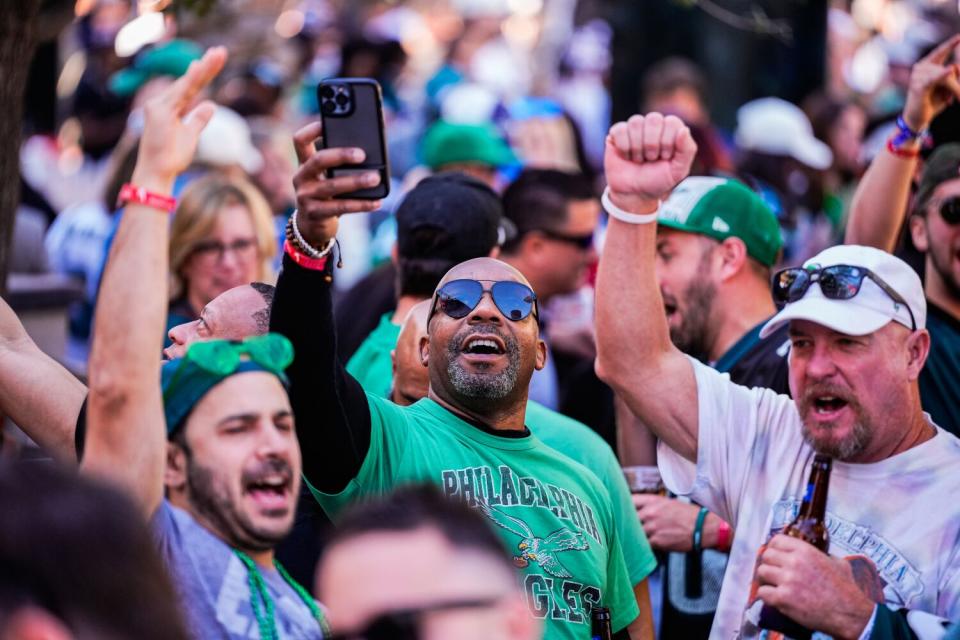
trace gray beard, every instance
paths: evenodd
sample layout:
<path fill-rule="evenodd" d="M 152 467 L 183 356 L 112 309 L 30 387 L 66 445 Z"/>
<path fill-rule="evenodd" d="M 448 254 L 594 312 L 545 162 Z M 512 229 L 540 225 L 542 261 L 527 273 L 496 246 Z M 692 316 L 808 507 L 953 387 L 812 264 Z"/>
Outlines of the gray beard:
<path fill-rule="evenodd" d="M 813 438 L 812 433 L 807 424 L 808 413 L 815 411 L 812 403 L 813 389 L 807 392 L 809 397 L 802 405 L 798 405 L 801 418 L 802 434 L 804 439 L 816 452 L 840 461 L 849 460 L 864 451 L 870 442 L 872 429 L 863 418 L 863 414 L 861 408 L 856 402 L 850 401 L 850 407 L 855 413 L 857 418 L 853 425 L 852 433 L 845 439 L 841 441 L 832 441 L 828 443 L 819 443 Z M 822 385 L 818 391 L 824 392 Z"/>
<path fill-rule="evenodd" d="M 450 342 L 447 349 L 447 375 L 453 388 L 461 397 L 473 400 L 502 400 L 514 391 L 519 376 L 520 362 L 519 346 L 514 338 L 503 335 L 494 329 L 469 327 L 457 334 Z M 498 374 L 468 373 L 460 364 L 458 358 L 461 354 L 459 346 L 462 342 L 461 333 L 465 336 L 470 333 L 479 333 L 496 334 L 504 341 L 508 363 L 506 369 Z"/>

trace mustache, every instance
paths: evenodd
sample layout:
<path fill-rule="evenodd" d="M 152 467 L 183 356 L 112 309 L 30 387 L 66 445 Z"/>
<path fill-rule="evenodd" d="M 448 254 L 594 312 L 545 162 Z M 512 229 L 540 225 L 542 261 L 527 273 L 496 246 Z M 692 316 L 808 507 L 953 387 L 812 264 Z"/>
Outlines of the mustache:
<path fill-rule="evenodd" d="M 479 325 L 466 326 L 455 334 L 447 347 L 450 352 L 458 354 L 462 351 L 460 346 L 468 335 L 495 335 L 501 339 L 506 347 L 507 351 L 516 348 L 516 340 L 511 336 L 492 324 L 477 324 Z"/>
<path fill-rule="evenodd" d="M 802 402 L 809 404 L 813 402 L 817 397 L 824 396 L 833 396 L 842 400 L 852 405 L 857 404 L 856 400 L 850 393 L 849 389 L 844 386 L 828 382 L 819 382 L 812 385 L 805 389 L 801 397 Z"/>
<path fill-rule="evenodd" d="M 265 478 L 272 475 L 281 475 L 288 484 L 293 479 L 293 470 L 289 463 L 285 460 L 278 458 L 270 458 L 252 467 L 244 470 L 241 479 L 244 485 L 254 484 L 261 481 Z"/>

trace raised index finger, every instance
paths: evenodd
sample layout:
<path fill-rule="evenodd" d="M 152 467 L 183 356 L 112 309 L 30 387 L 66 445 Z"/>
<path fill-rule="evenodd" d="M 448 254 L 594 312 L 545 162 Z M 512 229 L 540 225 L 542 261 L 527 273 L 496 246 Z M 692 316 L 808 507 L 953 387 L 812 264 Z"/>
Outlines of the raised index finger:
<path fill-rule="evenodd" d="M 293 136 L 293 141 L 298 159 L 301 165 L 307 162 L 316 150 L 315 143 L 322 133 L 322 126 L 320 121 L 316 121 L 308 124 L 297 131 Z"/>
<path fill-rule="evenodd" d="M 922 61 L 939 64 L 943 64 L 948 58 L 953 49 L 960 43 L 960 34 L 956 34 L 939 45 L 932 51 L 928 55 L 924 57 Z"/>

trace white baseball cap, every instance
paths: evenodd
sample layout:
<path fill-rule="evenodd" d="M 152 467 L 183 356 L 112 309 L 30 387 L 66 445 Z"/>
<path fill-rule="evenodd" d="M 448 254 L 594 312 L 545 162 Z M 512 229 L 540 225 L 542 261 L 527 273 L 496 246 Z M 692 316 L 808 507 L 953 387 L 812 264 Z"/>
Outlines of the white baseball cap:
<path fill-rule="evenodd" d="M 760 337 L 766 337 L 787 322 L 798 319 L 811 321 L 847 335 L 865 335 L 875 332 L 891 321 L 896 321 L 912 330 L 914 320 L 916 329 L 924 329 L 927 312 L 922 282 L 914 270 L 899 258 L 879 249 L 856 245 L 840 245 L 827 249 L 805 262 L 802 268 L 810 270 L 836 265 L 848 265 L 867 270 L 882 281 L 902 298 L 902 302 L 895 301 L 871 276 L 865 276 L 858 293 L 848 300 L 827 299 L 817 281 L 811 284 L 799 300 L 789 303 L 762 328 Z"/>
<path fill-rule="evenodd" d="M 745 150 L 752 150 L 773 155 L 789 156 L 809 167 L 821 170 L 829 168 L 833 160 L 833 154 L 829 146 L 814 136 L 811 123 L 802 110 L 794 104 L 778 98 L 769 97 L 750 101 L 739 108 L 737 115 L 737 128 L 735 132 L 735 141 L 738 147 Z"/>
<path fill-rule="evenodd" d="M 236 112 L 219 104 L 213 116 L 200 135 L 195 155 L 195 161 L 215 166 L 240 165 L 249 175 L 258 172 L 263 164 L 263 157 L 252 141 L 250 128 L 246 120 Z"/>

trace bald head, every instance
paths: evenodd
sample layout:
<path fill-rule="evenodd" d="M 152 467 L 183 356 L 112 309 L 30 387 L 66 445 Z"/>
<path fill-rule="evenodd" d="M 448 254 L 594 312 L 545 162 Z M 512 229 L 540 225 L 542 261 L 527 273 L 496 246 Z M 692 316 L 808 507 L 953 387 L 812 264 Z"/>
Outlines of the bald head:
<path fill-rule="evenodd" d="M 395 349 L 392 354 L 394 378 L 391 393 L 391 400 L 397 404 L 405 406 L 413 403 L 427 395 L 429 387 L 428 369 L 420 357 L 419 348 L 421 338 L 427 336 L 427 319 L 431 305 L 431 300 L 425 300 L 412 307 L 404 320 Z"/>
<path fill-rule="evenodd" d="M 438 285 L 438 289 L 451 280 L 466 279 L 501 281 L 511 281 L 520 282 L 530 287 L 530 284 L 520 271 L 505 262 L 490 257 L 481 257 L 465 261 L 453 267 L 447 272 Z"/>

